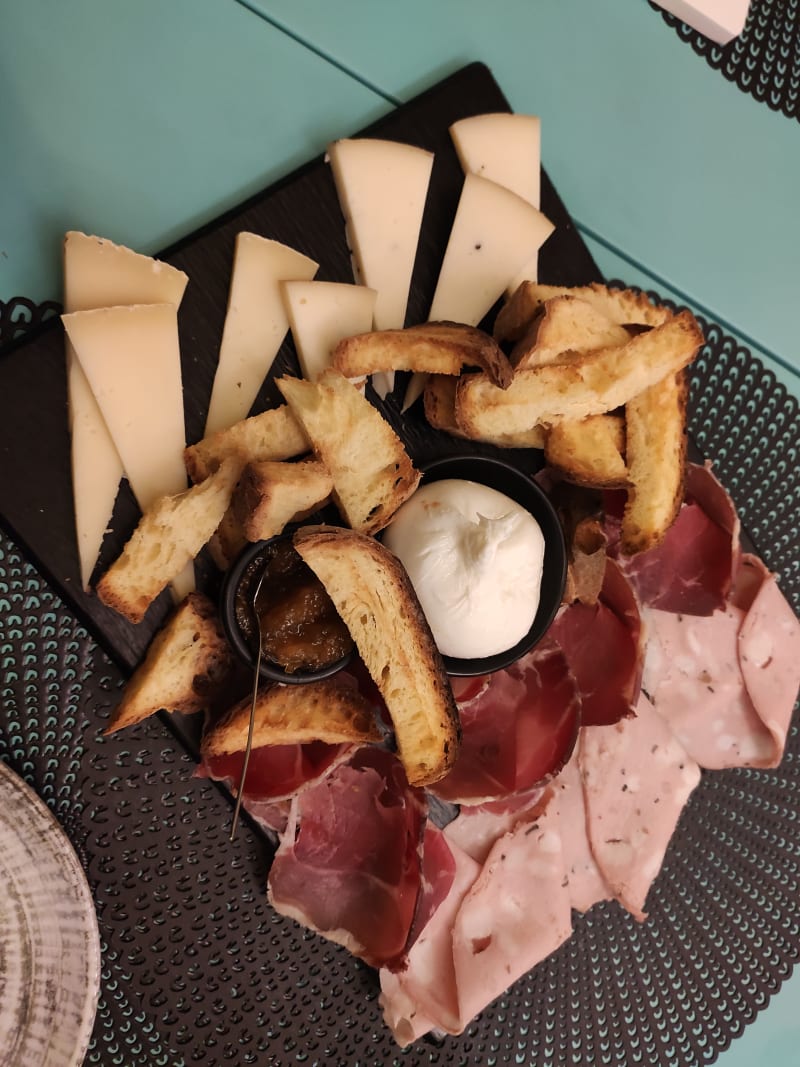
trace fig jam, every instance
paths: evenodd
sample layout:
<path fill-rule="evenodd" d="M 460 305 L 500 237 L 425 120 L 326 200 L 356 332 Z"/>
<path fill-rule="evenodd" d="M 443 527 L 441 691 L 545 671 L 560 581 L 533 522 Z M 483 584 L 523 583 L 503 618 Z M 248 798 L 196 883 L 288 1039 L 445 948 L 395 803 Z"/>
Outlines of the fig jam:
<path fill-rule="evenodd" d="M 289 540 L 279 540 L 266 547 L 264 553 L 256 557 L 244 572 L 235 596 L 235 612 L 237 624 L 251 647 L 257 648 L 256 640 L 260 637 L 263 655 L 288 673 L 318 670 L 328 666 L 348 654 L 353 646 L 352 638 L 321 582 L 296 551 Z M 263 572 L 264 576 L 253 611 L 253 595 Z M 259 635 L 254 631 L 257 616 Z"/>

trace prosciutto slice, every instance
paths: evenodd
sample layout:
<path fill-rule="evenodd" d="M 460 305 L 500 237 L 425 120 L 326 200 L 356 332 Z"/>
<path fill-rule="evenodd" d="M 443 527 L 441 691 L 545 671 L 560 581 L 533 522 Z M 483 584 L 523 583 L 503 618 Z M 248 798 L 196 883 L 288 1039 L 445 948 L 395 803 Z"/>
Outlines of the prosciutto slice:
<path fill-rule="evenodd" d="M 711 467 L 688 464 L 687 469 L 684 505 L 659 546 L 629 559 L 621 559 L 622 566 L 633 585 L 642 604 L 665 611 L 707 616 L 724 607 L 732 582 L 739 549 L 739 523 L 731 497 L 711 472 Z"/>
<path fill-rule="evenodd" d="M 562 649 L 569 665 L 577 680 L 582 700 L 582 724 L 587 725 L 600 725 L 613 723 L 632 713 L 638 698 L 644 654 L 644 644 L 638 605 L 632 589 L 617 562 L 608 558 L 600 596 L 595 605 L 576 602 L 563 608 L 550 630 L 550 636 Z"/>
<path fill-rule="evenodd" d="M 338 767 L 315 786 L 302 792 L 293 802 L 289 820 L 268 876 L 268 896 L 275 909 L 342 945 L 374 967 L 402 967 L 421 887 L 421 856 L 426 807 L 423 793 L 409 786 L 400 761 L 386 750 L 371 747 L 359 749 L 349 762 Z"/>
<path fill-rule="evenodd" d="M 575 683 L 562 652 L 552 641 L 545 640 L 511 667 L 495 673 L 477 688 L 477 694 L 459 704 L 462 728 L 462 743 L 457 761 L 447 776 L 429 788 L 438 798 L 454 803 L 475 804 L 529 790 L 559 770 L 569 756 L 576 740 L 580 719 L 580 701 Z"/>
<path fill-rule="evenodd" d="M 643 693 L 638 701 L 636 715 L 613 726 L 589 727 L 582 732 L 579 754 L 579 764 L 583 781 L 589 839 L 593 856 L 602 875 L 617 900 L 640 921 L 646 919 L 645 906 L 647 894 L 661 867 L 667 847 L 688 798 L 700 779 L 700 767 L 686 752 Z"/>
<path fill-rule="evenodd" d="M 353 744 L 331 744 L 316 741 L 303 744 L 271 745 L 254 748 L 251 753 L 243 798 L 243 803 L 248 809 L 256 803 L 272 804 L 293 798 L 300 790 L 323 777 L 350 756 L 355 749 Z M 226 784 L 235 796 L 238 789 L 244 758 L 244 751 L 220 756 L 207 757 L 196 772 L 198 777 L 208 777 Z"/>
<path fill-rule="evenodd" d="M 800 624 L 770 573 L 759 560 L 746 554 L 740 561 L 733 590 L 725 607 L 704 618 L 652 610 L 645 614 L 650 635 L 644 683 L 658 713 L 664 718 L 683 746 L 700 765 L 711 770 L 742 766 L 775 767 L 782 757 L 800 679 Z"/>

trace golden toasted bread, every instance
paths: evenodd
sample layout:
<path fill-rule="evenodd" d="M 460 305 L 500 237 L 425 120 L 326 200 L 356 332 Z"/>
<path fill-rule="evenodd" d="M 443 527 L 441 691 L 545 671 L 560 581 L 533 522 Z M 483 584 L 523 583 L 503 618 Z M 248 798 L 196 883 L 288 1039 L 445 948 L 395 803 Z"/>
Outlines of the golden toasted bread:
<path fill-rule="evenodd" d="M 267 539 L 280 533 L 289 522 L 301 520 L 309 516 L 329 499 L 333 485 L 331 475 L 319 460 L 309 460 L 292 463 L 265 460 L 249 463 L 244 469 L 232 501 L 232 509 L 248 541 Z"/>
<path fill-rule="evenodd" d="M 314 382 L 285 377 L 277 380 L 277 384 L 311 442 L 316 454 L 330 473 L 333 481 L 332 498 L 350 526 L 364 533 L 375 533 L 387 525 L 395 511 L 416 489 L 421 475 L 414 468 L 401 440 L 376 408 L 338 371 L 329 368 Z"/>
<path fill-rule="evenodd" d="M 259 688 L 255 709 L 253 747 L 305 743 L 317 740 L 331 744 L 350 742 L 357 743 L 379 742 L 382 738 L 372 707 L 355 685 L 345 684 L 333 678 L 297 685 L 273 684 Z M 244 751 L 247 742 L 252 698 L 248 696 L 225 713 L 218 721 L 207 727 L 201 743 L 201 752 L 204 757 L 217 756 Z"/>
<path fill-rule="evenodd" d="M 460 739 L 459 716 L 444 665 L 408 576 L 396 557 L 375 540 L 352 531 L 329 527 L 307 527 L 295 533 L 295 548 L 321 580 L 351 634 L 364 663 L 381 692 L 393 722 L 399 755 L 411 785 L 426 786 L 444 777 L 457 755 Z"/>
<path fill-rule="evenodd" d="M 228 428 L 212 434 L 185 450 L 184 460 L 190 479 L 195 483 L 199 483 L 219 467 L 224 460 L 234 456 L 238 458 L 241 468 L 250 460 L 285 460 L 310 451 L 310 442 L 287 406 L 281 405 L 239 422 Z"/>
<path fill-rule="evenodd" d="M 530 281 L 526 281 L 521 284 L 498 314 L 494 329 L 494 336 L 501 342 L 516 342 L 523 336 L 534 318 L 545 303 L 559 296 L 573 296 L 589 303 L 612 322 L 622 326 L 630 325 L 657 326 L 663 324 L 673 315 L 669 309 L 655 305 L 644 294 L 628 289 L 623 290 L 613 289 L 596 283 L 581 287 L 570 287 L 545 285 Z"/>
<path fill-rule="evenodd" d="M 426 383 L 424 393 L 424 410 L 427 421 L 431 426 L 457 437 L 466 437 L 456 422 L 455 405 L 458 380 L 450 376 L 442 375 L 432 375 Z M 500 434 L 496 436 L 482 438 L 483 442 L 506 448 L 544 448 L 547 432 L 545 427 L 537 425 L 529 429 L 514 435 Z"/>
<path fill-rule="evenodd" d="M 120 556 L 97 583 L 97 594 L 102 602 L 135 623 L 141 621 L 150 605 L 164 588 L 195 558 L 217 528 L 228 507 L 239 472 L 239 463 L 231 458 L 204 481 L 179 495 L 161 498 L 145 513 Z"/>
<path fill-rule="evenodd" d="M 704 339 L 699 327 L 691 312 L 685 311 L 658 326 L 630 338 L 625 345 L 589 353 L 569 363 L 549 365 L 518 371 L 507 391 L 498 389 L 481 373 L 461 376 L 457 389 L 455 412 L 458 425 L 471 438 L 516 433 L 540 423 L 552 423 L 561 419 L 583 419 L 590 415 L 606 413 L 624 404 L 669 374 L 674 374 L 691 362 Z"/>
<path fill-rule="evenodd" d="M 630 555 L 652 548 L 661 541 L 674 520 L 682 502 L 686 452 L 685 418 L 688 389 L 684 372 L 668 376 L 628 402 L 626 406 L 627 452 L 630 486 L 621 529 L 621 546 L 624 553 Z"/>
<path fill-rule="evenodd" d="M 515 368 L 522 369 L 567 360 L 577 355 L 603 348 L 625 344 L 629 338 L 627 331 L 586 300 L 569 294 L 552 298 L 544 303 L 525 333 L 515 345 L 511 352 L 510 361 Z"/>
<path fill-rule="evenodd" d="M 190 714 L 205 710 L 224 687 L 233 670 L 233 654 L 226 640 L 212 602 L 202 594 L 196 592 L 190 594 L 175 610 L 153 640 L 142 663 L 125 686 L 121 702 L 115 710 L 105 731 L 106 735 L 139 722 L 161 710 Z"/>
<path fill-rule="evenodd" d="M 214 533 L 208 543 L 208 551 L 213 561 L 220 571 L 225 572 L 232 564 L 248 543 L 248 539 L 245 535 L 242 525 L 234 509 L 232 496 L 231 502 Z"/>
<path fill-rule="evenodd" d="M 621 416 L 609 415 L 594 415 L 582 420 L 563 420 L 553 423 L 548 432 L 545 444 L 545 458 L 548 465 L 553 468 L 566 480 L 578 485 L 602 488 L 615 488 L 627 485 L 628 475 L 624 458 L 625 440 L 624 420 Z"/>
<path fill-rule="evenodd" d="M 399 370 L 450 375 L 458 375 L 464 367 L 477 367 L 483 369 L 494 383 L 501 387 L 508 386 L 512 376 L 511 365 L 497 343 L 491 337 L 475 327 L 447 322 L 426 323 L 403 330 L 387 330 L 361 334 L 341 340 L 333 351 L 332 365 L 348 378 L 380 371 Z"/>

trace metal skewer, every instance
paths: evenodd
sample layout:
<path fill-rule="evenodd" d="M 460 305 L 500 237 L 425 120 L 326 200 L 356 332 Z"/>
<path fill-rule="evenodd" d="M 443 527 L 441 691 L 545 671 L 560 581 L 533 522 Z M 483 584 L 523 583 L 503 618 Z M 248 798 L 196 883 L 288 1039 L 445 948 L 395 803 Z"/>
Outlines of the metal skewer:
<path fill-rule="evenodd" d="M 255 713 L 258 692 L 262 654 L 262 639 L 259 618 L 256 605 L 260 590 L 266 574 L 266 563 L 258 582 L 252 601 L 252 610 L 255 621 L 258 648 L 256 658 L 252 692 L 252 697 L 247 739 L 241 776 L 239 784 L 229 840 L 233 841 L 238 823 L 253 740 Z"/>

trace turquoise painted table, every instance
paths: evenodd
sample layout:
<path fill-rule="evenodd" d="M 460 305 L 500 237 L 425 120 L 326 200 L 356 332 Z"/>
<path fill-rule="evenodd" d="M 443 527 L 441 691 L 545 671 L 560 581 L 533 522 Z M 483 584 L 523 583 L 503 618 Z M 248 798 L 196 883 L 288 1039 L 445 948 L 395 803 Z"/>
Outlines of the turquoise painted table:
<path fill-rule="evenodd" d="M 60 298 L 59 245 L 64 229 L 80 227 L 151 252 L 164 247 L 323 150 L 329 139 L 351 133 L 475 58 L 488 63 L 515 110 L 538 113 L 543 119 L 543 161 L 603 272 L 685 303 L 721 326 L 760 357 L 794 396 L 800 396 L 800 353 L 795 320 L 800 276 L 800 126 L 744 93 L 707 66 L 644 0 L 509 0 L 495 5 L 473 0 L 408 0 L 401 4 L 346 0 L 333 4 L 318 0 L 144 0 L 125 6 L 98 0 L 28 0 L 5 11 L 0 48 L 0 302 L 22 295 L 37 303 Z M 719 1061 L 722 1067 L 768 1062 L 783 1067 L 798 1062 L 800 979 L 797 974 Z"/>

